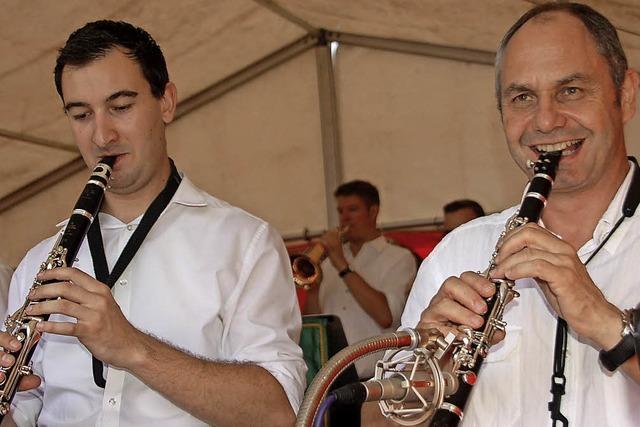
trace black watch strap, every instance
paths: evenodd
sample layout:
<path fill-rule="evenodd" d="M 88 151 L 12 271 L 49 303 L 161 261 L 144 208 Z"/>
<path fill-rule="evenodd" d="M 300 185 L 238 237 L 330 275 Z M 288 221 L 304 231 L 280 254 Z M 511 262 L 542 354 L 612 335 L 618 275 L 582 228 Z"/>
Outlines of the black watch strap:
<path fill-rule="evenodd" d="M 343 278 L 348 274 L 352 272 L 353 272 L 348 265 L 343 269 L 338 273 L 338 274 L 340 278 Z"/>
<path fill-rule="evenodd" d="M 601 350 L 599 354 L 599 359 L 604 367 L 611 372 L 615 371 L 617 368 L 629 359 L 635 354 L 635 346 L 633 334 L 630 333 L 625 335 L 617 345 L 608 351 Z"/>

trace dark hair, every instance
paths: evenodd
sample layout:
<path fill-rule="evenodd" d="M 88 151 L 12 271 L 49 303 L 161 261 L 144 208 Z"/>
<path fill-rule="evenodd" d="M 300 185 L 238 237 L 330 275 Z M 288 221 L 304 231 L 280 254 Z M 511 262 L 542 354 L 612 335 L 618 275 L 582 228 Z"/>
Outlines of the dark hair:
<path fill-rule="evenodd" d="M 446 204 L 443 208 L 445 213 L 449 213 L 468 208 L 473 210 L 477 217 L 485 216 L 485 212 L 479 203 L 473 200 L 467 199 L 462 199 L 460 200 L 456 200 Z"/>
<path fill-rule="evenodd" d="M 370 183 L 362 180 L 354 180 L 349 182 L 344 183 L 337 188 L 334 193 L 334 197 L 356 195 L 362 198 L 367 206 L 369 207 L 373 205 L 380 205 L 379 193 L 376 187 Z"/>
<path fill-rule="evenodd" d="M 557 11 L 565 12 L 579 19 L 584 25 L 595 41 L 598 52 L 605 58 L 608 63 L 612 79 L 617 90 L 619 102 L 620 91 L 628 68 L 627 58 L 621 45 L 616 29 L 607 18 L 587 5 L 575 3 L 553 3 L 540 4 L 526 12 L 507 32 L 504 36 L 497 51 L 495 62 L 496 75 L 495 86 L 498 108 L 501 112 L 501 65 L 507 45 L 516 32 L 527 22 L 533 18 L 545 13 Z"/>
<path fill-rule="evenodd" d="M 169 78 L 165 59 L 160 48 L 153 38 L 145 30 L 122 21 L 102 20 L 88 23 L 70 35 L 64 47 L 59 50 L 54 72 L 54 78 L 57 91 L 63 100 L 61 80 L 63 70 L 66 65 L 83 66 L 97 59 L 102 58 L 112 49 L 121 47 L 130 58 L 139 64 L 145 78 L 149 84 L 154 97 L 159 98 L 164 94 Z"/>

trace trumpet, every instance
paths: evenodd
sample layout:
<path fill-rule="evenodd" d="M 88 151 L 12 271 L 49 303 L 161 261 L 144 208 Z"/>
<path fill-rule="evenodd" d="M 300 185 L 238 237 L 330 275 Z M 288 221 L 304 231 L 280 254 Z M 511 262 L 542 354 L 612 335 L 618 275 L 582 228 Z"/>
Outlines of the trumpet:
<path fill-rule="evenodd" d="M 321 282 L 323 276 L 321 266 L 321 264 L 328 255 L 326 248 L 321 243 L 317 243 L 308 248 L 301 254 L 295 256 L 292 260 L 292 269 L 295 286 L 307 290 Z M 347 225 L 343 227 L 338 227 L 337 230 L 342 241 L 349 228 Z"/>

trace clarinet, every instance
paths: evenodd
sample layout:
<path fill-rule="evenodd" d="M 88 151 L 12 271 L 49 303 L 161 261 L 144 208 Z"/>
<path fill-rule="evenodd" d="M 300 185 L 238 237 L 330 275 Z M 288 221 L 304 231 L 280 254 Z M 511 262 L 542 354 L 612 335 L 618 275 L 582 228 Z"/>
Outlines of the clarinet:
<path fill-rule="evenodd" d="M 104 157 L 95 167 L 75 206 L 64 230 L 59 236 L 53 248 L 46 259 L 41 265 L 38 273 L 60 267 L 71 267 L 75 260 L 76 256 L 94 218 L 98 213 L 103 200 L 115 161 L 115 157 Z M 21 350 L 11 353 L 16 359 L 15 364 L 10 368 L 0 367 L 0 371 L 5 375 L 5 379 L 0 383 L 0 423 L 9 410 L 21 377 L 32 374 L 31 360 L 37 344 L 41 337 L 41 333 L 36 330 L 36 326 L 39 322 L 48 320 L 49 315 L 35 316 L 30 316 L 26 314 L 27 307 L 34 302 L 27 297 L 22 306 L 5 320 L 6 333 L 10 334 L 22 344 Z M 36 275 L 30 291 L 46 283 L 38 280 Z"/>
<path fill-rule="evenodd" d="M 503 279 L 494 279 L 493 282 L 496 286 L 496 291 L 493 296 L 486 300 L 488 308 L 487 313 L 483 316 L 485 321 L 483 327 L 477 330 L 466 327 L 461 327 L 466 337 L 454 347 L 452 356 L 453 368 L 451 372 L 457 379 L 457 390 L 452 394 L 446 397 L 431 419 L 430 427 L 448 427 L 457 426 L 463 417 L 463 412 L 477 378 L 480 368 L 488 353 L 494 333 L 499 330 L 505 331 L 506 322 L 502 320 L 505 307 L 512 299 L 520 296 L 514 288 L 514 281 Z M 530 222 L 538 222 L 551 190 L 561 156 L 561 152 L 542 153 L 533 166 L 534 173 L 520 207 L 514 216 L 510 218 L 499 238 L 491 258 L 489 267 L 483 274 L 485 278 L 489 278 L 489 271 L 496 266 L 495 261 L 505 236 L 510 231 Z"/>

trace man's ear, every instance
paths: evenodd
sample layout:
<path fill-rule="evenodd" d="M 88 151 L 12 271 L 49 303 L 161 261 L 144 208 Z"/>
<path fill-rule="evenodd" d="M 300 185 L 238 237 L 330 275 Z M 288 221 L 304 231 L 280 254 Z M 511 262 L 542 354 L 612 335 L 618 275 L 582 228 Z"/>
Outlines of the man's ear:
<path fill-rule="evenodd" d="M 165 124 L 170 123 L 174 118 L 175 113 L 177 104 L 177 90 L 176 86 L 172 82 L 168 82 L 165 87 L 165 91 L 160 100 L 161 102 L 161 107 L 162 117 Z"/>
<path fill-rule="evenodd" d="M 374 205 L 376 204 L 369 206 L 369 212 L 371 216 L 372 214 L 374 218 L 377 218 L 379 211 L 379 205 Z"/>
<path fill-rule="evenodd" d="M 628 69 L 620 91 L 620 101 L 622 112 L 623 123 L 626 123 L 634 117 L 636 110 L 636 98 L 640 79 L 636 71 L 632 69 Z"/>

